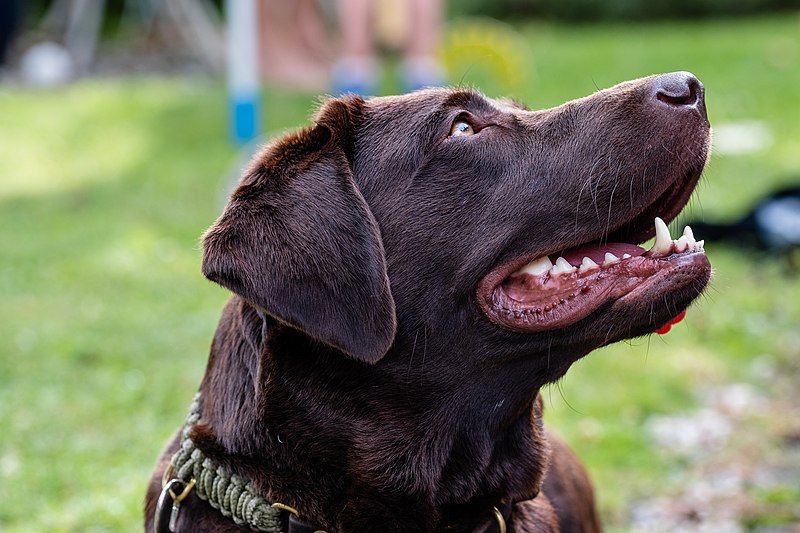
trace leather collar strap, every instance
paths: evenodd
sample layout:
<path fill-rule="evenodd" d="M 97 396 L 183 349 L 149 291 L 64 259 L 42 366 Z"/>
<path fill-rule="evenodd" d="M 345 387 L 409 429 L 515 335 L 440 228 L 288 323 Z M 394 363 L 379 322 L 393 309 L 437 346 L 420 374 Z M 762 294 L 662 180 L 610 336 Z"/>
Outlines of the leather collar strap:
<path fill-rule="evenodd" d="M 286 533 L 326 533 L 302 521 L 294 515 L 290 514 L 288 520 L 287 528 L 286 529 Z"/>
<path fill-rule="evenodd" d="M 439 530 L 443 533 L 507 533 L 513 507 L 513 502 L 502 500 L 496 505 L 492 507 L 487 511 L 483 511 L 478 514 L 463 516 L 456 520 L 447 523 Z"/>
<path fill-rule="evenodd" d="M 512 508 L 514 504 L 508 503 L 492 509 L 491 523 L 487 525 L 486 529 L 482 529 L 480 533 L 507 533 L 507 524 L 510 518 Z M 302 521 L 290 512 L 286 529 L 286 533 L 326 533 Z"/>
<path fill-rule="evenodd" d="M 492 513 L 491 523 L 487 525 L 487 529 L 482 529 L 480 533 L 507 533 L 507 523 L 510 518 L 511 510 L 514 505 L 509 503 L 499 507 L 493 507 Z M 293 514 L 289 514 L 288 523 L 286 529 L 286 533 L 326 533 L 302 521 Z"/>

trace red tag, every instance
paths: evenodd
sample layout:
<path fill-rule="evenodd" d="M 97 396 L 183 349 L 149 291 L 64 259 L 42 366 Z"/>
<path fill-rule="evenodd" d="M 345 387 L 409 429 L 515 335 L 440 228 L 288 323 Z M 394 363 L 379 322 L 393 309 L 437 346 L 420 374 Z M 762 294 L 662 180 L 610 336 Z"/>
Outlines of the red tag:
<path fill-rule="evenodd" d="M 665 325 L 659 329 L 654 332 L 660 334 L 665 334 L 670 331 L 672 326 L 678 323 L 683 320 L 686 315 L 686 310 L 683 310 L 682 312 Z"/>

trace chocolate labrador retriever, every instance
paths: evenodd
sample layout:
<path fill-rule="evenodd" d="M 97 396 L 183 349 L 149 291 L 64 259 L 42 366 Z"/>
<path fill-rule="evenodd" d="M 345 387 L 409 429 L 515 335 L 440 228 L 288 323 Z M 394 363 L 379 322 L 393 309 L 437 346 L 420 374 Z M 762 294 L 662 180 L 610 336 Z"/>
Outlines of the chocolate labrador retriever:
<path fill-rule="evenodd" d="M 710 279 L 710 263 L 689 229 L 674 241 L 665 224 L 684 207 L 707 161 L 710 134 L 701 82 L 683 71 L 631 81 L 549 110 L 531 111 L 513 102 L 489 99 L 472 90 L 431 89 L 395 97 L 329 99 L 321 108 L 312 127 L 286 136 L 265 147 L 249 167 L 220 218 L 204 236 L 203 274 L 234 292 L 220 319 L 205 375 L 185 426 L 165 448 L 149 486 L 146 509 L 147 531 L 232 531 L 236 530 L 358 532 L 600 531 L 590 482 L 571 450 L 543 430 L 540 388 L 562 377 L 571 364 L 599 346 L 651 333 L 668 323 L 699 295 Z M 655 245 L 648 251 L 636 245 L 656 235 Z"/>

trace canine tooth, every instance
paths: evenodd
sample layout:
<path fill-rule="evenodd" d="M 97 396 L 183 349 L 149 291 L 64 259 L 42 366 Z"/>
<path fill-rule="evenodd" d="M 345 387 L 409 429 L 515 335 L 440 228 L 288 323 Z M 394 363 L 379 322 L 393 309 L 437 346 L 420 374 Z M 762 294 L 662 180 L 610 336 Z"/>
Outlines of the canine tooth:
<path fill-rule="evenodd" d="M 654 254 L 665 255 L 671 251 L 673 242 L 668 227 L 660 217 L 655 217 L 654 221 L 656 233 L 656 239 L 650 252 Z"/>
<path fill-rule="evenodd" d="M 689 247 L 688 238 L 684 235 L 675 241 L 675 250 L 679 253 L 685 252 Z"/>
<path fill-rule="evenodd" d="M 539 275 L 546 273 L 554 266 L 548 256 L 543 256 L 527 264 L 511 276 L 517 276 L 522 274 Z"/>
<path fill-rule="evenodd" d="M 630 254 L 625 253 L 625 254 L 622 255 L 622 258 L 623 260 L 628 259 L 632 257 Z"/>
<path fill-rule="evenodd" d="M 576 268 L 570 264 L 567 260 L 562 257 L 559 257 L 556 262 L 555 266 L 550 271 L 551 275 L 558 275 L 564 273 L 569 273 L 573 272 Z"/>
<path fill-rule="evenodd" d="M 605 252 L 604 260 L 603 264 L 606 265 L 614 263 L 620 261 L 619 257 L 618 257 L 613 254 L 609 252 Z"/>
<path fill-rule="evenodd" d="M 704 248 L 704 240 L 701 240 L 696 242 L 696 249 L 703 250 Z"/>
<path fill-rule="evenodd" d="M 599 265 L 589 257 L 584 257 L 582 260 L 580 267 L 581 270 L 588 270 L 593 268 L 597 268 Z"/>

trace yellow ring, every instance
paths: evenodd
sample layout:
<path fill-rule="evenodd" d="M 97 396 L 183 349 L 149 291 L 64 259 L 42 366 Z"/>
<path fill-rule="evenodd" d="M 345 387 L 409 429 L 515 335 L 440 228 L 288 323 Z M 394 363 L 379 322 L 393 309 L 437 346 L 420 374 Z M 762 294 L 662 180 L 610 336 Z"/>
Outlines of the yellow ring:
<path fill-rule="evenodd" d="M 174 469 L 173 465 L 170 463 L 165 469 L 163 474 L 162 477 L 162 489 L 166 486 Z"/>
<path fill-rule="evenodd" d="M 287 505 L 280 503 L 277 502 L 270 505 L 274 508 L 290 512 L 290 513 L 299 518 L 300 517 L 299 513 L 300 512 L 295 509 Z"/>
<path fill-rule="evenodd" d="M 499 533 L 507 533 L 507 529 L 506 522 L 501 512 L 496 508 L 498 507 L 493 507 L 493 512 L 499 528 Z"/>

